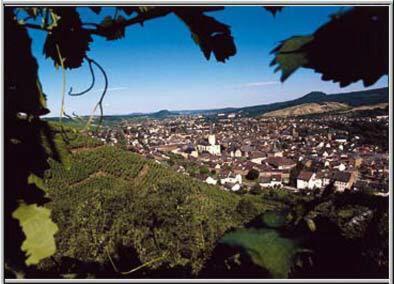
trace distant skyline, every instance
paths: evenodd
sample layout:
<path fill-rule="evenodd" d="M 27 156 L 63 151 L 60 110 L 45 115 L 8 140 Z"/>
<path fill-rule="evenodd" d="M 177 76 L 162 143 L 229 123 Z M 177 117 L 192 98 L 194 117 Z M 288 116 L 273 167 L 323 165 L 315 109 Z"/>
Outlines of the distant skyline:
<path fill-rule="evenodd" d="M 337 6 L 294 6 L 288 7 L 274 17 L 260 7 L 228 7 L 224 10 L 207 14 L 230 26 L 237 46 L 237 54 L 229 59 L 225 64 L 216 61 L 213 55 L 209 62 L 204 57 L 198 46 L 192 40 L 190 32 L 184 24 L 172 15 L 145 22 L 143 27 L 133 26 L 126 29 L 126 38 L 111 42 L 96 36 L 90 47 L 89 56 L 101 64 L 106 71 L 109 79 L 108 93 L 104 101 L 105 114 L 124 114 L 138 112 L 154 112 L 162 109 L 177 110 L 209 109 L 216 108 L 249 106 L 291 100 L 302 96 L 312 91 L 321 91 L 328 94 L 383 87 L 388 86 L 388 77 L 384 76 L 373 86 L 365 89 L 360 81 L 345 88 L 340 88 L 338 84 L 320 80 L 321 75 L 309 69 L 299 69 L 284 84 L 279 81 L 280 73 L 274 73 L 269 64 L 273 57 L 270 52 L 280 41 L 292 36 L 312 33 L 321 25 L 328 21 L 331 14 L 342 8 Z M 45 35 L 42 31 L 29 31 L 33 39 L 33 53 L 39 62 L 39 76 L 48 100 L 48 106 L 51 111 L 50 116 L 58 116 L 60 111 L 62 83 L 62 71 L 55 69 L 52 60 L 46 59 L 42 52 Z M 91 92 L 81 97 L 66 97 L 65 112 L 81 115 L 91 114 L 93 108 L 99 97 L 104 81 L 100 73 L 96 72 L 96 86 Z M 67 93 L 71 86 L 75 92 L 88 88 L 91 79 L 88 67 L 85 63 L 81 68 L 66 71 Z M 89 22 L 98 21 L 97 16 L 87 8 L 79 8 L 83 21 Z M 112 8 L 106 8 L 101 13 L 99 18 L 113 14 Z"/>

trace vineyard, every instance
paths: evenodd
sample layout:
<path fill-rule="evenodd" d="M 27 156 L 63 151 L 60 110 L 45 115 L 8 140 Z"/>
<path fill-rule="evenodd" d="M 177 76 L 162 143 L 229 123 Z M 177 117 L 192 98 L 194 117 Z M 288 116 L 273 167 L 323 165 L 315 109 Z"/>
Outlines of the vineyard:
<path fill-rule="evenodd" d="M 114 147 L 96 144 L 87 137 L 79 137 L 76 143 L 72 141 L 64 144 L 67 153 L 67 163 L 60 163 L 50 159 L 50 169 L 46 174 L 44 186 L 51 201 L 46 205 L 52 210 L 52 217 L 59 227 L 59 232 L 55 235 L 57 248 L 56 255 L 39 263 L 40 273 L 62 275 L 91 272 L 108 275 L 109 271 L 116 277 L 134 267 L 145 267 L 134 272 L 127 277 L 141 277 L 147 272 L 151 277 L 157 271 L 169 273 L 185 273 L 186 276 L 195 275 L 202 269 L 218 241 L 228 229 L 239 227 L 257 215 L 269 209 L 277 207 L 278 203 L 265 201 L 259 196 L 240 196 L 203 183 L 188 176 L 176 173 L 169 168 L 130 152 Z M 60 145 L 61 131 L 54 135 Z M 240 210 L 240 204 L 248 204 L 247 210 Z M 84 149 L 72 153 L 72 149 Z"/>
<path fill-rule="evenodd" d="M 251 277 L 282 278 L 325 277 L 329 275 L 353 277 L 361 271 L 368 277 L 380 277 L 387 273 L 387 217 L 387 198 L 350 192 L 341 194 L 331 193 L 328 187 L 321 195 L 313 196 L 294 195 L 284 191 L 276 190 L 263 192 L 259 195 L 231 193 L 175 171 L 155 161 L 117 147 L 104 145 L 91 137 L 81 135 L 69 128 L 60 128 L 51 124 L 57 149 L 62 161 L 49 160 L 50 169 L 46 172 L 42 185 L 49 201 L 44 205 L 51 210 L 51 216 L 59 228 L 55 235 L 56 251 L 54 255 L 41 261 L 36 268 L 29 271 L 29 277 L 114 278 L 171 278 L 178 277 L 224 278 Z M 347 255 L 337 259 L 338 254 L 346 250 Z M 320 246 L 330 242 L 332 246 Z M 73 135 L 78 138 L 66 140 Z"/>

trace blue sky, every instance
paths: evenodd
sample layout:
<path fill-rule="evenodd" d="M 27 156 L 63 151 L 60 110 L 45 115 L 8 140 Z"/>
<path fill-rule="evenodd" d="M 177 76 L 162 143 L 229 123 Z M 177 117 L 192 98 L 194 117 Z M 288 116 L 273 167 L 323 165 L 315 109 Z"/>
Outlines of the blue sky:
<path fill-rule="evenodd" d="M 186 26 L 172 15 L 146 22 L 143 27 L 136 25 L 127 28 L 125 38 L 115 41 L 108 41 L 100 37 L 95 37 L 88 55 L 100 63 L 106 71 L 109 79 L 109 90 L 104 102 L 105 114 L 123 114 L 135 112 L 151 112 L 163 109 L 178 110 L 244 106 L 284 101 L 302 96 L 311 91 L 323 91 L 327 93 L 343 92 L 364 89 L 363 85 L 359 82 L 342 89 L 336 84 L 320 80 L 320 75 L 308 69 L 300 69 L 284 83 L 279 82 L 280 73 L 274 73 L 269 64 L 273 57 L 270 52 L 280 41 L 291 36 L 312 33 L 322 24 L 329 20 L 329 15 L 341 8 L 333 6 L 321 7 L 295 7 L 286 8 L 274 17 L 260 7 L 228 7 L 223 11 L 212 12 L 207 14 L 231 26 L 237 49 L 237 54 L 224 64 L 216 61 L 214 57 L 207 61 L 198 47 L 193 41 Z M 51 111 L 51 116 L 58 116 L 61 102 L 62 76 L 61 70 L 56 70 L 51 60 L 44 57 L 42 49 L 46 34 L 40 31 L 30 31 L 33 41 L 33 53 L 39 62 L 39 75 L 48 99 L 48 106 Z M 94 90 L 82 97 L 66 97 L 65 109 L 68 114 L 74 112 L 79 115 L 90 114 L 99 96 L 104 82 L 99 72 L 96 72 L 97 80 Z M 90 85 L 90 75 L 88 67 L 85 63 L 81 68 L 66 71 L 67 90 L 72 86 L 74 91 L 81 91 Z M 98 18 L 86 8 L 80 8 L 82 20 L 90 23 Z M 380 79 L 372 88 L 387 86 L 387 76 Z M 109 8 L 101 12 L 100 17 L 114 14 Z"/>

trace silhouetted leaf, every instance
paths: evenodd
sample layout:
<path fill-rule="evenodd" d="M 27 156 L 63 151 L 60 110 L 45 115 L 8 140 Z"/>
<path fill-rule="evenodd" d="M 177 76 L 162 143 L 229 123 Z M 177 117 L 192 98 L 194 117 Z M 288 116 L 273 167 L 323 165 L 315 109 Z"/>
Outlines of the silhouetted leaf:
<path fill-rule="evenodd" d="M 278 64 L 277 70 L 282 70 L 282 76 L 281 80 L 283 81 L 299 67 L 311 68 L 317 72 L 322 74 L 322 80 L 331 80 L 335 82 L 339 82 L 342 88 L 361 79 L 366 87 L 373 84 L 382 76 L 388 73 L 388 7 L 365 7 L 359 6 L 333 15 L 330 21 L 321 27 L 312 35 L 301 37 L 293 37 L 283 42 L 273 50 L 275 58 L 270 65 Z"/>
<path fill-rule="evenodd" d="M 153 10 L 156 9 L 160 8 L 161 7 L 147 6 L 132 6 L 128 7 L 122 6 L 116 8 L 123 10 L 128 16 L 134 13 L 143 14 Z"/>
<path fill-rule="evenodd" d="M 283 6 L 264 6 L 262 7 L 273 14 L 273 16 L 274 16 L 284 8 Z"/>
<path fill-rule="evenodd" d="M 219 241 L 222 243 L 234 247 L 238 247 L 247 253 L 255 264 L 269 271 L 273 278 L 287 278 L 293 263 L 293 259 L 297 252 L 301 249 L 295 241 L 280 236 L 277 231 L 270 229 L 240 229 L 227 234 Z"/>
<path fill-rule="evenodd" d="M 45 184 L 42 178 L 37 176 L 34 174 L 30 174 L 28 178 L 28 182 L 29 184 L 33 184 L 38 187 L 38 188 L 43 189 L 45 188 Z"/>
<path fill-rule="evenodd" d="M 209 60 L 212 52 L 213 52 L 217 61 L 223 62 L 231 56 L 236 55 L 236 49 L 233 38 L 231 34 L 229 26 L 226 25 L 219 22 L 213 18 L 203 14 L 201 9 L 187 8 L 175 8 L 174 11 L 177 16 L 187 25 L 192 33 L 193 40 L 199 45 L 207 60 Z"/>
<path fill-rule="evenodd" d="M 314 221 L 312 220 L 314 219 L 306 218 L 305 217 L 305 221 L 308 227 L 312 232 L 316 231 L 316 225 Z"/>
<path fill-rule="evenodd" d="M 313 39 L 313 36 L 296 36 L 284 41 L 271 52 L 276 54 L 275 58 L 272 60 L 271 65 L 272 66 L 277 64 L 279 66 L 275 69 L 275 73 L 280 70 L 282 71 L 281 80 L 282 82 L 286 80 L 291 74 L 301 67 L 305 67 L 308 61 L 306 53 L 301 51 L 303 46 L 308 43 Z"/>
<path fill-rule="evenodd" d="M 42 115 L 49 112 L 46 106 L 45 95 L 42 90 L 37 74 L 38 65 L 36 60 L 31 53 L 31 40 L 25 27 L 18 25 L 15 19 L 7 20 L 5 28 L 6 30 L 7 41 L 5 41 L 5 47 L 7 51 L 12 52 L 12 56 L 10 55 L 5 57 L 5 99 L 9 105 L 7 108 L 7 113 L 17 113 L 21 112 L 34 115 Z M 19 67 L 23 65 L 23 69 Z"/>
<path fill-rule="evenodd" d="M 104 19 L 101 23 L 99 29 L 98 29 L 101 35 L 105 36 L 107 40 L 114 40 L 125 37 L 125 18 L 122 16 L 118 16 L 118 17 L 115 21 L 112 17 L 108 16 L 104 18 Z"/>
<path fill-rule="evenodd" d="M 285 212 L 267 211 L 269 212 L 265 212 L 262 216 L 262 220 L 265 226 L 269 227 L 270 228 L 279 228 L 286 225 L 288 221 L 287 218 L 287 213 Z"/>
<path fill-rule="evenodd" d="M 131 15 L 133 13 L 137 11 L 138 7 L 133 6 L 129 7 L 125 7 L 121 6 L 123 7 L 117 7 L 120 9 L 124 11 L 127 15 Z"/>
<path fill-rule="evenodd" d="M 13 212 L 12 216 L 19 221 L 26 238 L 22 245 L 22 251 L 25 251 L 27 256 L 26 265 L 38 264 L 40 260 L 41 260 L 54 254 L 56 250 L 54 235 L 58 230 L 58 228 L 56 224 L 51 221 L 50 214 L 52 212 L 48 209 L 43 207 L 39 207 L 35 204 L 29 205 L 23 203 Z"/>
<path fill-rule="evenodd" d="M 92 6 L 90 7 L 89 7 L 95 14 L 99 14 L 101 11 L 101 7 L 99 6 Z"/>
<path fill-rule="evenodd" d="M 139 8 L 138 6 L 138 11 L 141 13 L 145 13 L 153 9 L 155 9 L 155 7 L 145 6 L 140 6 Z"/>
<path fill-rule="evenodd" d="M 317 72 L 323 74 L 322 79 L 338 82 L 342 88 L 361 79 L 365 86 L 373 85 L 381 76 L 388 73 L 388 66 L 389 62 L 388 55 L 388 7 L 357 7 L 340 15 L 335 15 L 330 22 L 318 29 L 314 34 L 314 40 L 307 46 L 308 52 L 309 63 L 307 67 L 312 68 Z"/>
<path fill-rule="evenodd" d="M 34 19 L 36 19 L 36 17 L 42 14 L 41 8 L 33 7 L 29 7 L 31 8 L 26 8 L 24 9 L 28 15 Z"/>
<path fill-rule="evenodd" d="M 56 14 L 60 17 L 58 24 L 47 36 L 44 46 L 44 55 L 53 59 L 56 65 L 60 66 L 61 64 L 57 47 L 60 49 L 61 56 L 64 60 L 64 66 L 71 69 L 80 67 L 86 54 L 89 49 L 89 45 L 92 40 L 89 32 L 82 28 L 82 24 L 79 15 L 74 8 L 68 7 L 64 7 L 55 9 Z"/>

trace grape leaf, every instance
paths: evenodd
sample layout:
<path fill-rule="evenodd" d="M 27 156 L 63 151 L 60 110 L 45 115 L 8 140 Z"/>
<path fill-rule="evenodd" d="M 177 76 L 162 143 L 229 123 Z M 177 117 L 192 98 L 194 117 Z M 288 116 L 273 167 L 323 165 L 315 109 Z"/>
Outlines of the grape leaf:
<path fill-rule="evenodd" d="M 274 16 L 283 9 L 283 6 L 263 6 L 263 8 L 270 12 Z"/>
<path fill-rule="evenodd" d="M 43 189 L 45 188 L 45 184 L 44 180 L 40 177 L 34 174 L 30 174 L 28 177 L 28 184 L 33 184 L 38 187 L 38 188 Z"/>
<path fill-rule="evenodd" d="M 122 10 L 123 10 L 125 14 L 129 16 L 135 12 L 136 12 L 138 8 L 134 6 L 130 7 L 117 7 Z"/>
<path fill-rule="evenodd" d="M 26 265 L 38 264 L 40 260 L 41 260 L 54 254 L 56 250 L 54 235 L 58 230 L 57 224 L 53 223 L 50 217 L 51 211 L 48 209 L 43 207 L 39 207 L 35 204 L 27 205 L 23 203 L 13 212 L 12 216 L 19 221 L 26 238 L 21 247 L 22 251 L 26 252 L 27 259 L 25 260 Z"/>
<path fill-rule="evenodd" d="M 300 247 L 293 240 L 281 237 L 278 232 L 272 229 L 240 229 L 226 234 L 219 242 L 232 247 L 239 247 L 248 254 L 253 262 L 257 265 L 268 270 L 273 278 L 287 278 L 293 263 L 294 257 L 300 249 Z"/>
<path fill-rule="evenodd" d="M 262 220 L 265 226 L 269 227 L 270 228 L 279 228 L 286 225 L 288 221 L 286 212 L 266 211 L 262 216 Z"/>
<path fill-rule="evenodd" d="M 113 19 L 112 17 L 108 16 L 106 16 L 101 23 L 98 29 L 101 35 L 105 36 L 107 40 L 114 40 L 122 38 L 125 36 L 125 26 L 124 24 L 126 20 L 123 16 L 118 16 L 117 19 Z"/>
<path fill-rule="evenodd" d="M 305 221 L 308 227 L 312 232 L 316 231 L 316 226 L 315 222 L 311 219 L 309 218 L 305 218 Z"/>
<path fill-rule="evenodd" d="M 312 35 L 292 37 L 280 43 L 272 52 L 276 55 L 270 66 L 278 65 L 275 71 L 282 70 L 281 81 L 285 81 L 290 75 L 300 67 L 309 68 L 322 75 L 321 80 L 338 82 L 342 88 L 361 79 L 366 87 L 372 85 L 384 75 L 388 74 L 388 45 L 388 7 L 368 7 L 360 6 L 332 15 L 331 20 L 315 31 Z"/>
<path fill-rule="evenodd" d="M 34 19 L 38 18 L 36 17 L 42 14 L 42 12 L 41 8 L 33 7 L 29 7 L 24 9 L 28 15 Z"/>
<path fill-rule="evenodd" d="M 302 47 L 314 38 L 311 36 L 295 36 L 283 42 L 271 52 L 276 54 L 270 65 L 273 66 L 277 64 L 279 66 L 275 69 L 275 73 L 280 70 L 282 71 L 281 79 L 282 83 L 284 81 L 299 68 L 304 66 L 308 63 L 308 59 L 306 53 L 302 51 Z"/>
<path fill-rule="evenodd" d="M 192 8 L 174 8 L 174 12 L 188 27 L 192 33 L 192 37 L 195 42 L 199 46 L 208 61 L 212 52 L 213 53 L 217 61 L 224 62 L 231 56 L 236 55 L 236 48 L 234 42 L 229 26 L 219 22 L 213 18 L 203 14 L 204 9 Z"/>
<path fill-rule="evenodd" d="M 150 11 L 154 9 L 157 9 L 157 7 L 149 6 L 128 6 L 130 7 L 124 6 L 116 7 L 124 12 L 124 13 L 129 16 L 134 13 L 142 14 Z"/>
<path fill-rule="evenodd" d="M 89 45 L 92 40 L 90 33 L 86 30 L 82 28 L 82 23 L 76 10 L 72 7 L 61 7 L 53 10 L 60 18 L 58 21 L 57 25 L 47 36 L 44 46 L 44 51 L 43 51 L 47 58 L 50 57 L 54 61 L 55 65 L 61 66 L 61 63 L 59 55 L 59 50 L 61 56 L 64 60 L 64 66 L 71 69 L 80 67 L 86 54 L 89 49 Z"/>
<path fill-rule="evenodd" d="M 99 6 L 92 6 L 88 7 L 96 14 L 99 14 L 101 11 L 101 7 Z"/>

